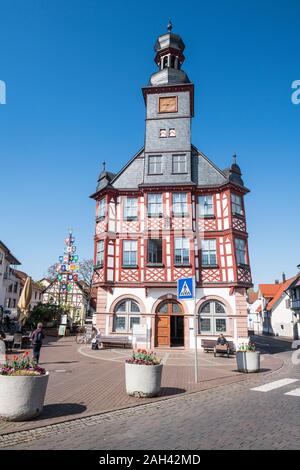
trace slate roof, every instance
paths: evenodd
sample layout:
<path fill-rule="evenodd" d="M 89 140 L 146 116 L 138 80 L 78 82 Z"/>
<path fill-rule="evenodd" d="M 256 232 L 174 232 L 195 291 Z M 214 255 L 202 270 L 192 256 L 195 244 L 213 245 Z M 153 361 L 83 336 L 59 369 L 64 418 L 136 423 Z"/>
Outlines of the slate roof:
<path fill-rule="evenodd" d="M 220 186 L 230 182 L 242 187 L 247 191 L 249 190 L 243 186 L 243 182 L 239 175 L 240 169 L 235 163 L 230 169 L 224 170 L 219 169 L 211 160 L 194 146 L 191 147 L 192 161 L 191 165 L 192 169 L 190 182 L 181 182 L 177 184 L 183 185 L 194 185 L 205 188 Z M 144 149 L 142 147 L 132 159 L 128 161 L 124 167 L 115 175 L 108 172 L 104 172 L 100 175 L 96 192 L 108 186 L 118 189 L 137 189 L 141 186 L 146 186 L 143 184 L 145 167 L 144 160 Z M 148 186 L 169 184 L 172 185 L 177 183 L 170 180 L 167 181 L 165 175 L 157 175 L 155 182 L 148 185 Z M 237 168 L 232 169 L 235 165 Z"/>

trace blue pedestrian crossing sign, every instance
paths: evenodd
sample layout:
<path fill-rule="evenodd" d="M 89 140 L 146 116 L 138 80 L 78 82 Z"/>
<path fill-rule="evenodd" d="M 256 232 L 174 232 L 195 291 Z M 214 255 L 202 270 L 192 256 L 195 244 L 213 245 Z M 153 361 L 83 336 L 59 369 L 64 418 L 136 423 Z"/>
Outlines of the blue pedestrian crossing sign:
<path fill-rule="evenodd" d="M 178 300 L 191 299 L 193 299 L 194 295 L 193 294 L 193 278 L 191 277 L 186 277 L 188 278 L 184 278 L 178 279 L 177 284 L 177 296 Z"/>

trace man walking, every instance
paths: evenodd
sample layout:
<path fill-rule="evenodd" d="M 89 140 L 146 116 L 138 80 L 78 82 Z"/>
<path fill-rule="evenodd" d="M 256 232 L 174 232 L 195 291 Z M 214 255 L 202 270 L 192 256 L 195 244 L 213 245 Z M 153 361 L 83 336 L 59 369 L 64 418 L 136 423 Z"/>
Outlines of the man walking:
<path fill-rule="evenodd" d="M 45 337 L 45 335 L 43 331 L 43 325 L 42 323 L 38 323 L 37 328 L 33 333 L 31 339 L 33 347 L 33 357 L 37 364 L 39 363 L 40 353 L 41 348 Z"/>

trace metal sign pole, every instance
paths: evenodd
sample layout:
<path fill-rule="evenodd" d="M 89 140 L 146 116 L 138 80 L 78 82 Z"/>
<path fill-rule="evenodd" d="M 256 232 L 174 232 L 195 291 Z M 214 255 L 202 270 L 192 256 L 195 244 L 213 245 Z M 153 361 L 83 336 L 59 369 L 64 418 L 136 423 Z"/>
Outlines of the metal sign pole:
<path fill-rule="evenodd" d="M 194 316 L 194 355 L 195 379 L 195 383 L 198 383 L 198 363 L 197 340 L 197 335 L 198 327 L 197 323 L 196 300 L 196 276 L 178 279 L 177 284 L 177 299 L 183 301 L 189 300 L 194 301 L 193 305 L 194 313 L 193 318 Z"/>
<path fill-rule="evenodd" d="M 193 286 L 194 306 L 194 357 L 195 377 L 195 383 L 198 383 L 198 361 L 197 342 L 197 320 L 196 301 L 196 280 L 194 275 L 193 280 Z"/>

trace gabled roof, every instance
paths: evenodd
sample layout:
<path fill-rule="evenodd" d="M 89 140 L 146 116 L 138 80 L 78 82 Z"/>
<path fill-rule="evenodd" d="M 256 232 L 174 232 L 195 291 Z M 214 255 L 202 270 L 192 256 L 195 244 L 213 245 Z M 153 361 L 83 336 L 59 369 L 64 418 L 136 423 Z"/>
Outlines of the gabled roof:
<path fill-rule="evenodd" d="M 272 310 L 272 309 L 285 293 L 285 292 L 294 281 L 296 277 L 295 275 L 294 277 L 289 279 L 284 282 L 277 284 L 260 284 L 259 286 L 259 290 L 261 294 L 264 298 L 268 300 L 266 307 L 268 311 Z M 257 311 L 262 311 L 261 310 L 261 305 L 259 310 L 259 306 L 257 310 Z"/>
<path fill-rule="evenodd" d="M 14 272 L 15 276 L 20 280 L 21 286 L 24 286 L 26 280 L 28 276 L 29 275 L 24 272 L 19 270 L 17 270 L 15 268 Z M 40 290 L 43 290 L 43 287 L 37 283 L 33 281 L 32 282 L 32 288 Z"/>
<path fill-rule="evenodd" d="M 15 258 L 11 252 L 5 244 L 0 240 L 0 248 L 5 252 L 5 256 L 7 260 L 8 260 L 10 264 L 15 265 L 21 265 L 21 261 L 20 263 L 17 258 Z"/>
<path fill-rule="evenodd" d="M 280 285 L 281 284 L 259 284 L 259 291 L 260 293 L 264 298 L 269 299 L 273 298 L 276 294 Z"/>

